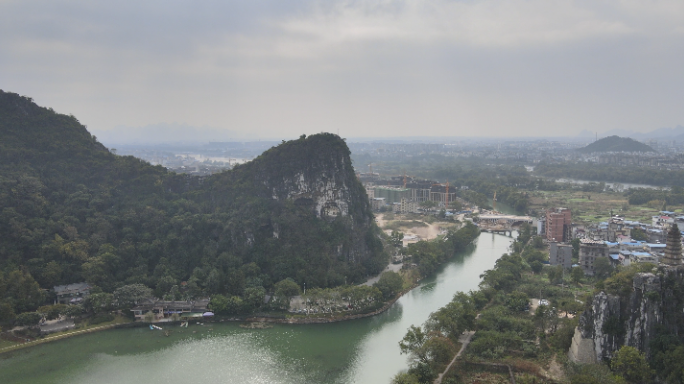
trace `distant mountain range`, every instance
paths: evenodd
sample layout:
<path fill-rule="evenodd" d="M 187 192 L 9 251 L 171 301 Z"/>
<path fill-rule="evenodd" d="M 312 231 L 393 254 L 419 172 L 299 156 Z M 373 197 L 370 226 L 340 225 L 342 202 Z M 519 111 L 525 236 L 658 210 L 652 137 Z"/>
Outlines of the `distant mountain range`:
<path fill-rule="evenodd" d="M 602 137 L 613 136 L 628 137 L 637 140 L 647 140 L 651 139 L 658 140 L 671 140 L 684 141 L 684 126 L 679 125 L 673 128 L 659 128 L 645 133 L 622 129 L 615 129 L 601 133 L 597 136 Z M 587 130 L 583 130 L 578 136 L 581 137 L 594 137 L 596 134 Z"/>
<path fill-rule="evenodd" d="M 99 141 L 108 146 L 126 144 L 163 144 L 186 143 L 198 143 L 234 141 L 241 141 L 245 139 L 247 135 L 241 133 L 208 126 L 197 127 L 186 124 L 172 123 L 160 123 L 140 127 L 118 126 L 112 130 L 102 131 L 94 131 Z"/>
<path fill-rule="evenodd" d="M 615 135 L 603 138 L 582 148 L 577 149 L 577 151 L 585 153 L 602 152 L 656 152 L 653 148 L 648 145 L 637 141 L 628 137 L 620 137 Z"/>

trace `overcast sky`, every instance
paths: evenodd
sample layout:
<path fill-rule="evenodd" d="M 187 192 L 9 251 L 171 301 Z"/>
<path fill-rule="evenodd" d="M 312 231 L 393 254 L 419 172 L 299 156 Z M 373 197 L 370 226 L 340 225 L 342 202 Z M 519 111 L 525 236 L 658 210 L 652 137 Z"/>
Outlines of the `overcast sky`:
<path fill-rule="evenodd" d="M 644 132 L 684 124 L 684 0 L 589 0 L 585 1 L 521 0 L 318 1 L 298 0 L 188 1 L 0 0 L 0 89 L 32 97 L 38 103 L 75 116 L 96 134 L 119 126 L 138 127 L 163 123 L 215 127 L 245 135 L 265 137 L 291 137 L 323 131 L 338 132 L 344 137 L 381 136 L 569 136 L 585 130 L 602 132 L 618 128 Z"/>

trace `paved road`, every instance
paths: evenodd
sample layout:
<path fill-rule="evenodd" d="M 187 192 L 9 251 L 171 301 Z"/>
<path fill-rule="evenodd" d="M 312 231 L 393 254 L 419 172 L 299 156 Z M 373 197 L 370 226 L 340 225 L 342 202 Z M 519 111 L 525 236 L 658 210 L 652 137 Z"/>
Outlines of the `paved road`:
<path fill-rule="evenodd" d="M 41 331 L 44 332 L 50 333 L 62 331 L 69 329 L 73 329 L 75 326 L 74 320 L 68 319 L 70 320 L 49 321 L 44 324 L 40 326 Z"/>
<path fill-rule="evenodd" d="M 369 279 L 364 283 L 361 285 L 366 285 L 371 286 L 378 281 L 382 273 L 389 271 L 398 272 L 401 270 L 403 264 L 394 264 L 390 263 L 381 273 L 376 276 Z"/>

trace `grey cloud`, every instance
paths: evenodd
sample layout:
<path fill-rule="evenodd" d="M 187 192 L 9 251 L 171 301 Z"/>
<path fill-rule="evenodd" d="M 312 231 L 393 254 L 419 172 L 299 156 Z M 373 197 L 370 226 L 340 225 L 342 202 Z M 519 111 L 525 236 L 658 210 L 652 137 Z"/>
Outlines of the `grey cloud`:
<path fill-rule="evenodd" d="M 679 0 L 646 2 L 627 0 L 607 2 L 585 1 L 512 0 L 450 1 L 439 0 L 315 1 L 187 1 L 107 2 L 53 1 L 0 1 L 0 88 L 34 97 L 40 103 L 79 117 L 94 130 L 107 131 L 119 126 L 141 126 L 177 120 L 195 126 L 205 125 L 266 136 L 340 130 L 344 136 L 414 135 L 417 130 L 436 135 L 492 135 L 514 132 L 524 135 L 562 135 L 587 129 L 599 132 L 617 128 L 644 131 L 683 123 L 684 115 L 678 104 L 684 97 L 684 6 Z"/>

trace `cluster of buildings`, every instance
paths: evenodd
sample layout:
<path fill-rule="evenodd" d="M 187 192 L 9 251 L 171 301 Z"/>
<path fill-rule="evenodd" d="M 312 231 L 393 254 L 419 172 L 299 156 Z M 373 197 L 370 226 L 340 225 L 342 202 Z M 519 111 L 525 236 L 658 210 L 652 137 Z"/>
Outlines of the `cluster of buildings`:
<path fill-rule="evenodd" d="M 208 298 L 191 301 L 173 301 L 159 300 L 155 298 L 151 298 L 143 301 L 131 309 L 135 317 L 136 321 L 143 321 L 147 315 L 151 313 L 151 320 L 157 322 L 159 321 L 180 319 L 199 318 L 213 316 L 213 312 L 208 312 L 208 305 L 210 301 Z"/>
<path fill-rule="evenodd" d="M 210 300 L 207 298 L 190 301 L 171 301 L 161 300 L 154 298 L 148 298 L 139 303 L 131 309 L 136 320 L 140 321 L 144 320 L 147 315 L 151 313 L 151 321 L 165 321 L 178 319 L 199 318 L 206 317 L 208 313 L 208 305 Z M 56 297 L 55 304 L 81 304 L 90 294 L 92 286 L 85 282 L 71 284 L 52 287 Z"/>
<path fill-rule="evenodd" d="M 551 265 L 561 265 L 568 269 L 574 266 L 580 266 L 586 275 L 592 276 L 595 272 L 595 261 L 604 257 L 614 265 L 629 265 L 633 263 L 662 263 L 672 265 L 681 264 L 682 253 L 681 234 L 678 228 L 684 225 L 684 216 L 677 215 L 673 212 L 663 211 L 657 216 L 652 217 L 651 223 L 642 223 L 635 221 L 629 221 L 617 216 L 595 226 L 585 227 L 573 225 L 570 209 L 558 208 L 547 211 L 545 217 L 539 220 L 537 229 L 549 243 L 549 261 Z M 579 256 L 576 264 L 572 262 L 573 248 L 570 243 L 574 239 L 579 239 Z M 640 231 L 640 238 L 646 237 L 646 239 L 637 241 L 632 238 L 632 231 Z"/>
<path fill-rule="evenodd" d="M 388 180 L 381 180 L 378 174 L 370 172 L 368 173 L 361 173 L 357 175 L 364 185 L 371 204 L 372 209 L 376 211 L 385 210 L 390 210 L 397 213 L 417 213 L 421 211 L 421 203 L 430 201 L 435 202 L 435 206 L 442 208 L 446 208 L 452 202 L 457 200 L 457 187 L 451 186 L 447 183 L 443 184 L 428 180 L 416 179 L 412 177 L 406 176 L 393 177 Z"/>

